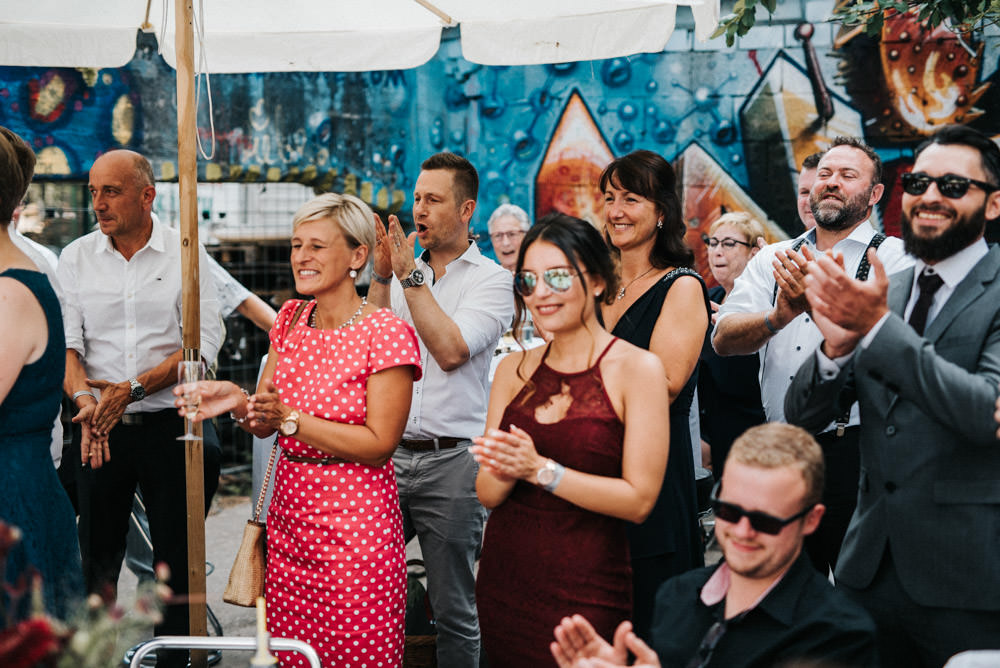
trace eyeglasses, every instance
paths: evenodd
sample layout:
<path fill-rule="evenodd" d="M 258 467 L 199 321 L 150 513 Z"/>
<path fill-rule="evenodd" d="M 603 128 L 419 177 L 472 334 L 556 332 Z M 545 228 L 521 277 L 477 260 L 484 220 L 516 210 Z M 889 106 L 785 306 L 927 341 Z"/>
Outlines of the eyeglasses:
<path fill-rule="evenodd" d="M 703 233 L 702 237 L 702 241 L 711 248 L 715 248 L 721 244 L 724 249 L 729 250 L 735 248 L 737 244 L 750 248 L 753 246 L 749 243 L 737 240 L 729 237 L 722 239 L 718 239 L 714 237 L 709 237 Z"/>
<path fill-rule="evenodd" d="M 790 517 L 784 519 L 765 513 L 757 511 L 749 511 L 738 505 L 722 501 L 718 497 L 721 487 L 721 480 L 715 485 L 710 498 L 710 502 L 716 517 L 730 523 L 738 523 L 743 517 L 747 517 L 751 526 L 755 531 L 770 535 L 776 535 L 782 531 L 784 527 L 805 516 L 811 511 L 812 507 L 805 508 L 800 512 Z"/>
<path fill-rule="evenodd" d="M 901 174 L 901 180 L 903 189 L 907 194 L 915 196 L 924 194 L 932 182 L 936 184 L 941 195 L 950 199 L 960 199 L 966 194 L 970 186 L 974 185 L 987 193 L 992 193 L 1000 188 L 988 183 L 952 174 L 948 174 L 938 177 L 934 177 L 922 172 L 910 172 Z"/>
<path fill-rule="evenodd" d="M 556 292 L 565 292 L 571 288 L 573 279 L 576 274 L 574 270 L 568 267 L 546 269 L 541 275 L 544 282 L 549 288 Z M 514 278 L 514 288 L 521 295 L 525 297 L 532 295 L 538 283 L 538 275 L 532 271 L 525 270 L 516 274 Z"/>
<path fill-rule="evenodd" d="M 515 231 L 497 232 L 489 234 L 492 241 L 514 240 L 522 237 L 527 233 L 523 230 L 519 230 Z"/>

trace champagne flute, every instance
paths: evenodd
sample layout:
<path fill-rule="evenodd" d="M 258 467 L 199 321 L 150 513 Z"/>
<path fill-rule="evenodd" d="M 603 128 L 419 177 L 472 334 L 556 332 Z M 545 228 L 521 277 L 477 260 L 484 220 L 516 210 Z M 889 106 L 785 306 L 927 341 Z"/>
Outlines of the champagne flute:
<path fill-rule="evenodd" d="M 185 434 L 175 439 L 184 441 L 193 440 L 201 440 L 201 436 L 197 436 L 192 432 L 193 420 L 200 408 L 201 398 L 200 392 L 193 391 L 183 393 L 185 412 Z M 196 361 L 182 361 L 178 363 L 178 384 L 192 383 L 206 379 L 206 365 L 202 360 Z"/>

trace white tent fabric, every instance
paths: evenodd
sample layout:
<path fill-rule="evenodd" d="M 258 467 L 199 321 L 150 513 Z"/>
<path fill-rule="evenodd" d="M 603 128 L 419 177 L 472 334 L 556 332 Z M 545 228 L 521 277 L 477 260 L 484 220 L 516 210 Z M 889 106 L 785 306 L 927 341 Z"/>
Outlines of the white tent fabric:
<path fill-rule="evenodd" d="M 355 71 L 411 68 L 427 62 L 439 48 L 442 27 L 460 24 L 463 55 L 469 61 L 490 65 L 519 65 L 601 59 L 662 50 L 673 31 L 677 4 L 691 5 L 696 22 L 696 36 L 705 41 L 719 20 L 719 0 L 440 0 L 426 0 L 453 20 L 450 25 L 415 0 L 195 0 L 195 15 L 203 14 L 207 70 L 213 73 L 280 71 Z M 0 0 L 0 65 L 88 67 L 118 67 L 128 62 L 134 53 L 135 33 L 145 19 L 148 0 L 101 0 L 95 3 L 68 2 L 64 0 Z M 173 12 L 168 0 L 149 1 L 149 28 L 159 34 L 165 60 L 175 67 Z"/>

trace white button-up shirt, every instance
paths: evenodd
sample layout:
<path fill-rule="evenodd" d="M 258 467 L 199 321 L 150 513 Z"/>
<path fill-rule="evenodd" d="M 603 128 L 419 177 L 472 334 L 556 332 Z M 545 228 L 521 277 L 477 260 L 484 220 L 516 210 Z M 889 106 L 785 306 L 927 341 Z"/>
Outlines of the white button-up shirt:
<path fill-rule="evenodd" d="M 179 232 L 154 220 L 151 235 L 146 245 L 127 260 L 114 248 L 110 238 L 97 230 L 74 241 L 65 248 L 60 256 L 58 275 L 63 291 L 63 310 L 67 348 L 78 351 L 89 378 L 120 382 L 148 371 L 182 348 L 182 280 Z M 201 324 L 201 355 L 210 363 L 214 361 L 221 344 L 221 323 L 218 316 L 219 309 L 205 249 L 199 245 Z M 148 412 L 172 407 L 174 398 L 169 386 L 127 406 L 126 412 Z"/>
<path fill-rule="evenodd" d="M 784 397 L 793 377 L 803 362 L 822 342 L 823 336 L 808 313 L 802 313 L 776 334 L 760 350 L 760 370 L 759 375 L 763 408 L 768 421 L 784 423 Z M 744 271 L 735 281 L 734 288 L 720 308 L 717 323 L 733 313 L 761 313 L 773 309 L 775 283 L 772 264 L 777 251 L 791 248 L 798 238 L 768 245 L 751 258 Z M 847 273 L 854 277 L 871 238 L 877 233 L 869 221 L 865 221 L 853 230 L 850 235 L 833 246 L 833 251 L 843 254 Z M 906 254 L 901 239 L 888 236 L 876 252 L 889 275 L 913 265 L 913 259 Z M 815 231 L 811 230 L 799 236 L 815 250 Z M 856 403 L 852 408 L 849 425 L 861 424 Z M 873 278 L 875 272 L 869 272 L 869 281 Z"/>
<path fill-rule="evenodd" d="M 444 276 L 430 284 L 434 273 L 421 256 L 415 263 L 424 274 L 428 285 L 441 308 L 457 325 L 469 350 L 470 359 L 459 368 L 449 372 L 442 370 L 420 338 L 420 351 L 424 376 L 414 384 L 409 414 L 403 438 L 422 439 L 437 437 L 454 437 L 469 438 L 483 434 L 487 409 L 489 366 L 500 337 L 510 326 L 513 317 L 514 303 L 511 274 L 495 262 L 483 256 L 473 242 L 467 251 L 447 265 Z M 392 309 L 400 318 L 414 324 L 402 287 L 397 280 L 393 280 L 390 291 Z"/>

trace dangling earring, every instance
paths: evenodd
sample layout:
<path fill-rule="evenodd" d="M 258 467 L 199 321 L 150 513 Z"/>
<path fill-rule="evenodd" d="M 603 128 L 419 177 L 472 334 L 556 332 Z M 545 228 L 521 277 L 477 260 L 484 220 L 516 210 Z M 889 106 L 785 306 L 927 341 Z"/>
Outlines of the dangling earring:
<path fill-rule="evenodd" d="M 662 229 L 663 225 L 663 218 L 659 219 L 656 225 L 656 226 L 658 229 Z"/>
<path fill-rule="evenodd" d="M 601 297 L 602 293 L 601 291 L 596 291 L 594 294 L 594 298 L 596 299 Z"/>
<path fill-rule="evenodd" d="M 352 268 L 349 272 L 349 275 L 351 279 L 356 279 L 356 278 L 358 274 L 357 270 Z"/>

